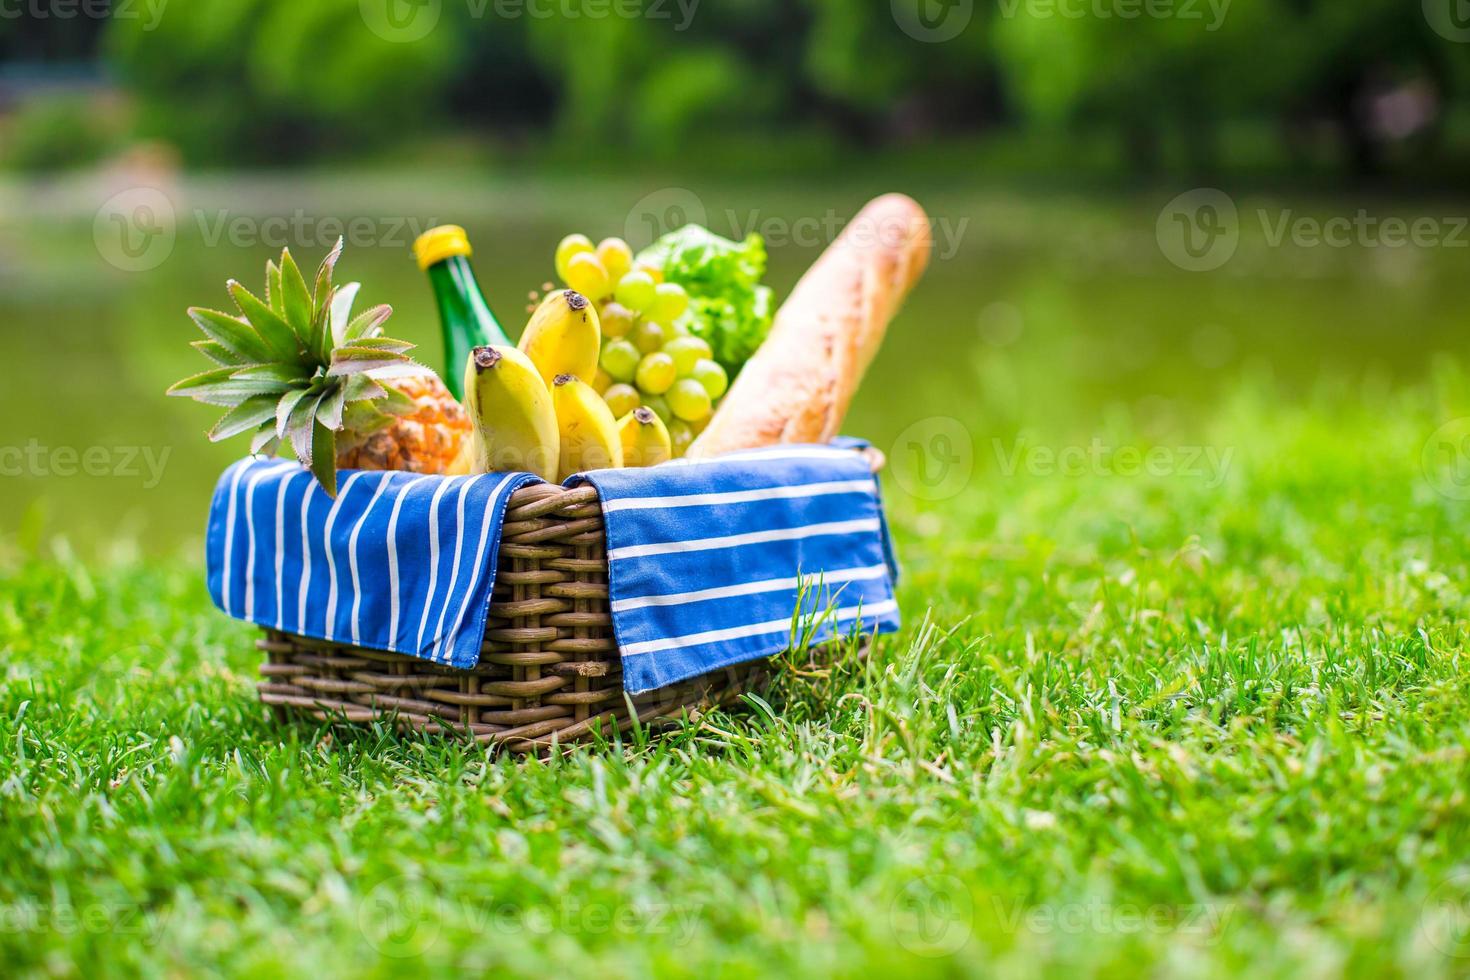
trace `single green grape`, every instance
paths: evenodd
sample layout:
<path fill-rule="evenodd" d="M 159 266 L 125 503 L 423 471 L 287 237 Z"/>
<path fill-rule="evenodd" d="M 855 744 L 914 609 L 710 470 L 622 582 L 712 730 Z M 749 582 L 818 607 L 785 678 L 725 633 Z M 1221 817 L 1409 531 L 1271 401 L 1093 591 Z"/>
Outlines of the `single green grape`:
<path fill-rule="evenodd" d="M 663 347 L 664 352 L 669 353 L 675 362 L 677 375 L 681 377 L 687 377 L 691 375 L 698 361 L 711 357 L 711 349 L 707 342 L 700 338 L 688 336 L 676 336 L 666 342 Z"/>
<path fill-rule="evenodd" d="M 603 398 L 615 418 L 619 418 L 639 407 L 641 403 L 638 391 L 629 384 L 618 383 L 610 386 L 603 394 Z"/>
<path fill-rule="evenodd" d="M 637 367 L 636 376 L 636 383 L 639 389 L 645 393 L 657 395 L 668 391 L 676 379 L 675 363 L 672 357 L 662 352 L 654 352 L 644 356 Z"/>
<path fill-rule="evenodd" d="M 645 272 L 635 270 L 626 274 L 616 281 L 615 297 L 618 302 L 632 310 L 642 312 L 649 308 L 656 296 L 656 285 L 651 277 Z"/>
<path fill-rule="evenodd" d="M 607 270 L 612 281 L 618 281 L 631 270 L 633 262 L 633 254 L 628 244 L 620 238 L 613 237 L 602 240 L 597 246 L 596 251 L 597 256 Z"/>
<path fill-rule="evenodd" d="M 633 328 L 637 320 L 636 314 L 616 302 L 608 302 L 602 309 L 600 316 L 601 331 L 604 338 L 618 338 L 626 336 Z"/>
<path fill-rule="evenodd" d="M 692 379 L 698 382 L 708 393 L 712 401 L 717 400 L 724 395 L 728 387 L 728 377 L 723 367 L 712 359 L 702 358 L 695 365 L 691 375 Z"/>
<path fill-rule="evenodd" d="M 665 397 L 661 395 L 641 395 L 642 405 L 655 412 L 668 426 L 675 418 Z"/>
<path fill-rule="evenodd" d="M 568 286 L 595 301 L 604 298 L 611 290 L 611 283 L 606 270 L 593 253 L 582 252 L 572 256 L 568 263 L 564 280 Z"/>
<path fill-rule="evenodd" d="M 613 385 L 614 380 L 600 365 L 596 370 L 593 381 L 593 388 L 600 394 L 604 394 L 609 387 Z"/>
<path fill-rule="evenodd" d="M 661 283 L 656 286 L 654 299 L 644 313 L 649 318 L 664 324 L 671 323 L 683 314 L 689 307 L 689 296 L 683 287 L 674 283 Z"/>
<path fill-rule="evenodd" d="M 570 285 L 568 271 L 570 261 L 575 255 L 589 253 L 594 251 L 593 245 L 587 236 L 580 234 L 569 234 L 559 244 L 555 253 L 555 267 L 558 275 L 563 282 Z"/>
<path fill-rule="evenodd" d="M 642 354 L 649 354 L 659 350 L 663 347 L 666 337 L 666 332 L 661 325 L 645 320 L 636 325 L 631 336 L 631 340 Z"/>
<path fill-rule="evenodd" d="M 696 436 L 696 432 L 689 422 L 676 418 L 672 421 L 666 423 L 670 438 L 672 454 L 675 458 L 683 457 Z"/>
<path fill-rule="evenodd" d="M 615 381 L 630 383 L 634 378 L 641 356 L 638 348 L 625 339 L 615 339 L 607 342 L 602 351 L 600 361 L 602 367 Z"/>
<path fill-rule="evenodd" d="M 680 379 L 668 390 L 665 397 L 675 416 L 689 422 L 697 422 L 708 416 L 712 409 L 712 400 L 703 385 L 692 379 Z"/>

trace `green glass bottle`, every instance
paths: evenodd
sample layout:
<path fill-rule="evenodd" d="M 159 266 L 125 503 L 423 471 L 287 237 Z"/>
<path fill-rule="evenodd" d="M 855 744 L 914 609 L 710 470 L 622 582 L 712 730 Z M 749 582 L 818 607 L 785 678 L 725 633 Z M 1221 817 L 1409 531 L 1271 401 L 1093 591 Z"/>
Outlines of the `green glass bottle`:
<path fill-rule="evenodd" d="M 424 232 L 414 242 L 414 251 L 420 268 L 428 273 L 439 309 L 444 345 L 444 369 L 440 372 L 443 380 L 455 398 L 462 399 L 464 367 L 473 347 L 488 345 L 512 345 L 482 294 L 469 262 L 471 250 L 465 230 L 458 225 L 442 225 Z"/>

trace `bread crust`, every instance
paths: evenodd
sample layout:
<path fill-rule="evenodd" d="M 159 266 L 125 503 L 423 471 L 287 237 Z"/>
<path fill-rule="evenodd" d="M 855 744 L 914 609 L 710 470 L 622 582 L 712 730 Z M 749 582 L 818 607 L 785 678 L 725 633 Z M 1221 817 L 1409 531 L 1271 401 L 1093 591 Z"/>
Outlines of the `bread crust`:
<path fill-rule="evenodd" d="M 690 457 L 709 456 L 779 443 L 825 442 L 836 436 L 858 385 L 880 345 L 888 324 L 926 267 L 932 246 L 930 222 L 920 206 L 904 194 L 887 194 L 867 204 L 804 275 L 776 315 L 769 337 L 741 371 L 707 427 L 687 451 Z"/>

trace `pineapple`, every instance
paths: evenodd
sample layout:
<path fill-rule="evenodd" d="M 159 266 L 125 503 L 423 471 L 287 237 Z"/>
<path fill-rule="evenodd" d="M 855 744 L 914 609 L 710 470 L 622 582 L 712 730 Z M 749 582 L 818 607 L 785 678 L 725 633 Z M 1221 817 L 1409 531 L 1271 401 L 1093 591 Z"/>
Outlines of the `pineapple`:
<path fill-rule="evenodd" d="M 217 366 L 173 385 L 167 392 L 229 409 L 207 434 L 213 442 L 252 430 L 251 453 L 269 454 L 285 440 L 331 496 L 336 496 L 336 469 L 404 470 L 421 473 L 468 472 L 472 422 L 435 373 L 407 358 L 413 345 L 383 336 L 382 327 L 392 310 L 383 304 L 351 317 L 358 283 L 334 287 L 331 276 L 344 244 L 340 240 L 320 265 L 311 291 L 289 251 L 283 249 L 279 264 L 267 262 L 264 301 L 233 280 L 226 283 L 240 316 L 195 307 L 187 312 L 206 337 L 192 343 Z"/>

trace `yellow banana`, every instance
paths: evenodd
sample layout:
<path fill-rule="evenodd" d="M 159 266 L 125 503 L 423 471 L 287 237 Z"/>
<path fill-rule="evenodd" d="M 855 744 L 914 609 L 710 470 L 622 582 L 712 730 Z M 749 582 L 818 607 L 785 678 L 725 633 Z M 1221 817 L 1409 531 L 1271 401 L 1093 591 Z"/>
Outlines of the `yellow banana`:
<path fill-rule="evenodd" d="M 640 407 L 624 416 L 618 423 L 618 428 L 625 466 L 634 467 L 654 466 L 672 459 L 672 452 L 670 434 L 662 420 L 648 407 Z"/>
<path fill-rule="evenodd" d="M 560 443 L 557 421 L 550 394 L 531 360 L 517 348 L 501 345 L 474 347 L 467 362 L 464 387 L 466 407 L 474 424 L 472 473 L 529 471 L 549 481 L 556 480 Z"/>
<path fill-rule="evenodd" d="M 616 422 L 606 404 L 591 386 L 567 372 L 554 378 L 552 396 L 560 442 L 558 481 L 564 481 L 570 474 L 588 470 L 623 466 L 622 446 Z"/>
<path fill-rule="evenodd" d="M 520 338 L 518 348 L 532 360 L 548 388 L 559 374 L 571 374 L 585 382 L 592 382 L 596 376 L 601 342 L 600 320 L 595 306 L 581 293 L 567 289 L 550 292 L 536 309 Z"/>

